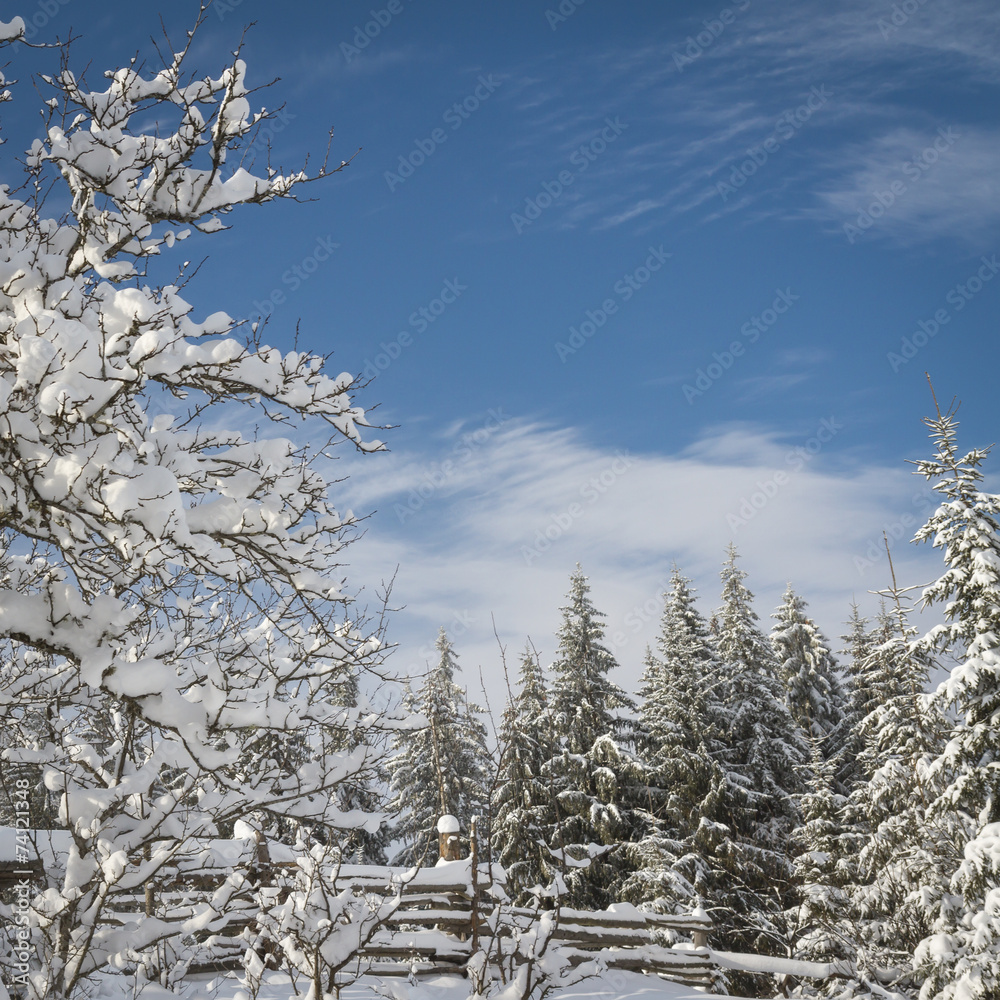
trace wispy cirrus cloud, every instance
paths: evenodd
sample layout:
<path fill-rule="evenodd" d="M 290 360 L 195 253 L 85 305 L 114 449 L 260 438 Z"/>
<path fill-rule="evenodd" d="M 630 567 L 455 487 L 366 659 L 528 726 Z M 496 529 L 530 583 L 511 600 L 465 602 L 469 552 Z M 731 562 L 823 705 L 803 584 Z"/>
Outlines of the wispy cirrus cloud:
<path fill-rule="evenodd" d="M 851 168 L 819 192 L 820 208 L 803 213 L 834 223 L 853 243 L 864 236 L 890 238 L 906 244 L 941 236 L 978 246 L 995 237 L 1000 220 L 1000 131 L 951 126 L 934 130 L 898 128 L 850 151 Z"/>
<path fill-rule="evenodd" d="M 876 184 L 922 147 L 910 151 L 905 144 L 941 127 L 956 127 L 971 138 L 953 151 L 951 168 L 935 171 L 881 230 L 900 242 L 912 243 L 941 238 L 966 240 L 995 224 L 997 197 L 990 171 L 1000 144 L 1000 122 L 980 112 L 990 104 L 983 91 L 1000 83 L 1000 7 L 976 0 L 957 6 L 931 0 L 906 13 L 900 5 L 860 0 L 834 6 L 813 1 L 791 6 L 765 0 L 744 11 L 693 62 L 679 69 L 673 55 L 685 51 L 685 35 L 659 39 L 639 48 L 565 53 L 533 74 L 539 97 L 534 102 L 527 86 L 520 100 L 525 116 L 519 140 L 523 166 L 547 158 L 551 168 L 606 114 L 619 113 L 631 123 L 627 139 L 583 180 L 564 206 L 539 222 L 539 228 L 634 228 L 638 234 L 659 223 L 685 227 L 742 214 L 749 224 L 766 217 L 823 225 L 855 208 Z M 737 189 L 724 190 L 733 173 L 771 135 L 782 116 L 797 108 L 818 86 L 833 95 L 820 112 L 791 136 Z M 969 93 L 967 121 L 939 121 L 936 110 L 941 86 L 954 94 Z M 935 91 L 926 85 L 930 70 L 935 74 Z M 702 21 L 693 17 L 690 30 L 696 35 Z"/>
<path fill-rule="evenodd" d="M 661 207 L 661 202 L 648 198 L 642 199 L 632 206 L 622 211 L 604 218 L 595 228 L 600 229 L 613 228 Z"/>

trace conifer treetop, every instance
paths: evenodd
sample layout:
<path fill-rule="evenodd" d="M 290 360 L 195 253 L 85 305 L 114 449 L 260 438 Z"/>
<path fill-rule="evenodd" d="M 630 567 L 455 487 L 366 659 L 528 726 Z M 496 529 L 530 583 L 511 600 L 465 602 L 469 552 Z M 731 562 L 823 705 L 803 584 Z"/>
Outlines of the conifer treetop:
<path fill-rule="evenodd" d="M 759 670 L 775 663 L 775 651 L 757 624 L 759 617 L 753 607 L 753 595 L 744 583 L 748 574 L 737 565 L 738 554 L 734 544 L 730 542 L 727 552 L 727 560 L 720 574 L 723 583 L 722 594 L 722 605 L 717 613 L 717 641 L 719 652 L 728 665 L 750 665 Z"/>
<path fill-rule="evenodd" d="M 590 588 L 587 578 L 578 564 L 572 576 L 568 604 L 562 608 L 563 619 L 557 634 L 559 641 L 557 656 L 551 667 L 554 676 L 550 704 L 557 721 L 555 728 L 567 737 L 567 749 L 575 753 L 587 753 L 600 736 L 619 733 L 622 726 L 619 710 L 632 709 L 632 702 L 620 687 L 610 680 L 609 673 L 619 665 L 604 643 L 604 615 L 596 609 L 590 597 Z"/>
<path fill-rule="evenodd" d="M 818 628 L 805 612 L 807 605 L 804 599 L 797 595 L 789 583 L 783 596 L 782 603 L 772 616 L 776 621 L 772 629 L 771 640 L 779 660 L 789 708 L 797 722 L 810 734 L 823 738 L 833 732 L 842 719 L 842 691 L 829 645 Z"/>

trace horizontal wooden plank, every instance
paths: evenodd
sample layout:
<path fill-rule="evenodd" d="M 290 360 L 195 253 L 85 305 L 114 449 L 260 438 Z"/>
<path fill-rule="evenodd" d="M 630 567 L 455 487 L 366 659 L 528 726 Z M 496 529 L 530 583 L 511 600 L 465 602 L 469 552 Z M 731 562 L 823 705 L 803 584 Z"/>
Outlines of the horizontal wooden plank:
<path fill-rule="evenodd" d="M 417 977 L 436 975 L 462 975 L 462 967 L 453 962 L 439 962 L 419 960 L 405 961 L 390 959 L 363 961 L 360 966 L 352 966 L 344 977 L 346 983 L 353 981 L 356 976 L 371 974 L 376 976 L 401 977 L 413 975 Z M 223 957 L 215 961 L 192 965 L 189 969 L 189 974 L 205 973 L 210 974 L 219 974 L 227 972 L 243 972 L 242 953 L 238 956 Z"/>
<path fill-rule="evenodd" d="M 446 974 L 453 974 L 457 971 L 454 963 L 447 963 L 418 961 L 408 962 L 383 960 L 370 963 L 362 971 L 368 974 L 379 976 L 408 976 L 412 974 L 416 976 L 422 976 Z"/>
<path fill-rule="evenodd" d="M 586 961 L 597 957 L 607 962 L 624 962 L 630 965 L 646 965 L 653 967 L 697 971 L 711 970 L 714 966 L 711 954 L 707 949 L 677 949 L 662 947 L 648 946 L 643 948 L 629 949 L 610 948 L 597 951 L 567 947 L 564 953 L 572 960 Z"/>
<path fill-rule="evenodd" d="M 627 911 L 591 911 L 562 908 L 559 912 L 560 922 L 564 924 L 593 925 L 612 927 L 654 927 L 684 931 L 703 930 L 710 931 L 713 925 L 710 918 L 704 918 L 692 915 L 672 915 L 651 913 L 637 910 Z M 507 908 L 507 912 L 519 917 L 530 917 L 537 911 L 524 907 Z"/>
<path fill-rule="evenodd" d="M 383 945 L 368 945 L 361 954 L 366 958 L 403 959 L 409 957 L 431 959 L 450 962 L 454 965 L 464 967 L 470 956 L 470 950 L 448 950 L 431 947 L 414 947 L 398 946 L 387 943 Z"/>
<path fill-rule="evenodd" d="M 384 923 L 392 925 L 407 924 L 418 925 L 431 925 L 445 927 L 470 927 L 472 920 L 471 910 L 449 910 L 445 909 L 427 910 L 397 910 L 385 918 Z M 481 926 L 486 927 L 485 923 L 480 920 Z"/>
<path fill-rule="evenodd" d="M 691 985 L 709 986 L 712 982 L 716 968 L 704 951 L 692 953 L 674 952 L 670 949 L 658 949 L 660 954 L 643 950 L 609 949 L 596 953 L 582 950 L 569 953 L 569 959 L 574 966 L 599 957 L 608 968 L 657 975 L 665 979 Z M 686 954 L 685 960 L 679 958 Z"/>
<path fill-rule="evenodd" d="M 593 927 L 587 928 L 559 925 L 552 936 L 561 943 L 574 944 L 582 947 L 593 946 L 597 948 L 641 946 L 654 943 L 649 933 L 643 930 Z"/>

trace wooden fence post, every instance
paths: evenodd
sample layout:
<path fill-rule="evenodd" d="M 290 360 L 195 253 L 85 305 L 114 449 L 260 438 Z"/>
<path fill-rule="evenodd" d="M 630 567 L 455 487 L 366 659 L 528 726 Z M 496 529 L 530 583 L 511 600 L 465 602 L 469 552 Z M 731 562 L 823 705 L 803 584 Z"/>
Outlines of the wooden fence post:
<path fill-rule="evenodd" d="M 477 817 L 473 816 L 470 823 L 470 873 L 472 894 L 470 910 L 471 916 L 471 949 L 474 954 L 479 948 L 479 901 L 478 870 Z"/>
<path fill-rule="evenodd" d="M 708 931 L 701 928 L 697 928 L 692 931 L 692 942 L 696 948 L 708 948 Z M 708 919 L 708 914 L 699 904 L 692 912 L 693 917 L 701 919 Z"/>
<path fill-rule="evenodd" d="M 460 825 L 458 819 L 451 815 L 444 815 L 438 820 L 437 827 L 439 835 L 439 854 L 441 859 L 447 861 L 459 860 L 460 846 Z"/>

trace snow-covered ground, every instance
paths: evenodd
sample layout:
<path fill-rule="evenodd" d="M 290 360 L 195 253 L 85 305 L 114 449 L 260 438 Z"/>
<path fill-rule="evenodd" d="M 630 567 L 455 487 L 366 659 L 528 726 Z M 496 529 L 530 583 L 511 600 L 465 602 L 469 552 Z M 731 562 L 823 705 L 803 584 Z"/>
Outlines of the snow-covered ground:
<path fill-rule="evenodd" d="M 638 973 L 610 971 L 601 976 L 588 979 L 572 987 L 556 991 L 550 995 L 553 1000 L 649 1000 L 704 1000 L 707 992 Z M 458 976 L 426 977 L 412 987 L 403 980 L 374 982 L 361 984 L 345 992 L 345 1000 L 377 1000 L 388 995 L 393 1000 L 465 1000 L 469 996 L 470 986 L 468 980 Z M 287 994 L 275 995 L 272 1000 L 287 1000 Z"/>
<path fill-rule="evenodd" d="M 704 991 L 636 973 L 610 971 L 601 976 L 590 978 L 573 987 L 551 993 L 552 1000 L 697 1000 L 703 1000 L 707 995 Z M 401 977 L 365 977 L 341 991 L 342 1000 L 467 1000 L 470 993 L 470 982 L 460 975 L 424 976 L 413 986 Z M 192 977 L 192 989 L 188 996 L 192 1000 L 254 1000 L 235 977 L 207 977 Z M 257 1000 L 291 1000 L 306 993 L 307 985 L 300 980 L 298 995 L 286 973 L 270 973 L 257 996 Z M 140 993 L 142 1000 L 176 1000 L 178 995 L 148 984 Z"/>

